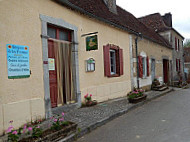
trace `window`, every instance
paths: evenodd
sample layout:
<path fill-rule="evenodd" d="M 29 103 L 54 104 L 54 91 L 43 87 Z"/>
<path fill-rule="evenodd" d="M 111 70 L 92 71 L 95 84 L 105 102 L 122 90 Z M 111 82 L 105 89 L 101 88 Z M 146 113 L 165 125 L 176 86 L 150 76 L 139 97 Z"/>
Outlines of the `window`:
<path fill-rule="evenodd" d="M 143 66 L 142 64 L 143 70 L 143 77 L 146 77 L 147 75 L 147 67 L 146 58 L 144 57 L 142 58 L 142 62 Z"/>
<path fill-rule="evenodd" d="M 180 40 L 178 38 L 178 52 L 180 48 Z"/>
<path fill-rule="evenodd" d="M 175 36 L 175 48 L 176 52 L 178 49 L 177 44 L 178 46 L 177 42 L 177 38 Z"/>
<path fill-rule="evenodd" d="M 56 29 L 49 27 L 48 26 L 47 33 L 50 38 L 56 39 Z"/>
<path fill-rule="evenodd" d="M 180 40 L 175 37 L 175 50 L 178 51 L 179 51 L 180 45 Z"/>
<path fill-rule="evenodd" d="M 116 74 L 116 51 L 114 50 L 110 50 L 110 67 L 111 75 Z"/>
<path fill-rule="evenodd" d="M 61 30 L 59 32 L 59 38 L 60 40 L 69 41 L 69 33 Z"/>
<path fill-rule="evenodd" d="M 52 25 L 48 25 L 47 32 L 48 36 L 51 38 L 61 40 L 67 41 L 71 41 L 71 31 L 68 30 L 63 28 L 54 26 Z"/>
<path fill-rule="evenodd" d="M 123 50 L 121 49 L 117 46 L 108 44 L 109 45 L 104 46 L 104 72 L 105 76 L 110 77 L 115 77 L 123 75 Z"/>
<path fill-rule="evenodd" d="M 176 71 L 179 72 L 181 71 L 180 59 L 176 59 Z"/>
<path fill-rule="evenodd" d="M 139 70 L 139 76 L 140 78 L 144 78 L 148 76 L 149 76 L 149 60 L 148 56 L 146 57 L 139 56 L 138 58 Z"/>

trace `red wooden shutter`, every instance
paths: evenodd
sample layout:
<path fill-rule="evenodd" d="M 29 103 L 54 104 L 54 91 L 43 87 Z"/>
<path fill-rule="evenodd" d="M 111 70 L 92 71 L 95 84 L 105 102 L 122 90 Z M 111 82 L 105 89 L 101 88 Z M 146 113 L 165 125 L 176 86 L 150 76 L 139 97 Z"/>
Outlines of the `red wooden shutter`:
<path fill-rule="evenodd" d="M 177 38 L 175 36 L 175 49 L 177 52 Z"/>
<path fill-rule="evenodd" d="M 181 73 L 181 66 L 180 59 L 178 60 L 179 64 L 179 70 Z"/>
<path fill-rule="evenodd" d="M 120 71 L 119 74 L 122 75 L 123 75 L 123 49 L 119 49 L 119 62 L 120 66 L 119 64 Z"/>
<path fill-rule="evenodd" d="M 147 76 L 149 76 L 149 57 L 147 56 L 146 60 L 147 58 Z"/>
<path fill-rule="evenodd" d="M 105 76 L 110 77 L 111 76 L 110 67 L 110 54 L 109 56 L 110 52 L 109 54 L 110 50 L 109 52 L 110 48 L 110 47 L 111 46 L 107 45 L 103 47 L 104 51 L 104 72 Z"/>
<path fill-rule="evenodd" d="M 178 40 L 178 52 L 180 47 L 179 40 L 178 38 Z"/>
<path fill-rule="evenodd" d="M 143 71 L 142 58 L 141 56 L 138 56 L 139 70 L 139 77 L 142 78 L 143 76 Z"/>
<path fill-rule="evenodd" d="M 176 59 L 176 71 L 178 71 L 178 59 Z"/>

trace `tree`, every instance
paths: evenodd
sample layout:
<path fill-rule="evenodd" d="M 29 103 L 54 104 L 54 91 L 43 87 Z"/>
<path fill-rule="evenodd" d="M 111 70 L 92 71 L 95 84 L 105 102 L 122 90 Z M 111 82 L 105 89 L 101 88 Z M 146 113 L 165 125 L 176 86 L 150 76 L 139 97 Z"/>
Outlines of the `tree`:
<path fill-rule="evenodd" d="M 185 40 L 184 46 L 185 48 L 190 47 L 190 39 L 186 39 L 188 40 Z"/>

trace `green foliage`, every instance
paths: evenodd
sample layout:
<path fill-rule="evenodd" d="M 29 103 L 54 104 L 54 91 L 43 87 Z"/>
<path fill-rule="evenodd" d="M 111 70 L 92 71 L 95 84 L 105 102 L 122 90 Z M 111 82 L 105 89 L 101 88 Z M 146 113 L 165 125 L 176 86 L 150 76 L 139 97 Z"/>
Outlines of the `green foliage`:
<path fill-rule="evenodd" d="M 12 134 L 12 132 L 10 133 L 8 133 L 8 142 L 17 142 L 19 138 L 19 135 L 15 134 Z"/>
<path fill-rule="evenodd" d="M 39 126 L 35 126 L 34 128 L 33 126 L 32 136 L 33 138 L 37 138 L 41 137 L 43 132 L 41 128 Z"/>
<path fill-rule="evenodd" d="M 61 118 L 57 118 L 51 117 L 52 121 L 53 121 L 52 124 L 51 129 L 54 130 L 59 130 L 63 127 L 62 126 L 68 125 L 70 123 L 66 121 L 64 121 L 64 112 L 62 112 L 62 117 Z"/>
<path fill-rule="evenodd" d="M 133 99 L 133 98 L 137 98 L 143 96 L 144 90 L 140 89 L 136 89 L 135 87 L 134 91 L 132 91 L 128 94 L 128 98 Z"/>
<path fill-rule="evenodd" d="M 185 48 L 190 47 L 190 39 L 187 39 L 184 44 L 184 46 Z"/>

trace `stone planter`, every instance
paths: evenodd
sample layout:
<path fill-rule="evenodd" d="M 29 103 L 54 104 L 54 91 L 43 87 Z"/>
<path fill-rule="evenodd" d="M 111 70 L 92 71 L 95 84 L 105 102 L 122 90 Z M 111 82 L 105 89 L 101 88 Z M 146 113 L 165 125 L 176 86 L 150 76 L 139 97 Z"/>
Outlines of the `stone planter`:
<path fill-rule="evenodd" d="M 36 139 L 32 138 L 31 137 L 20 140 L 19 142 L 38 142 L 53 141 L 57 141 L 66 137 L 73 133 L 75 133 L 77 129 L 77 124 L 73 123 L 74 122 L 69 122 L 69 125 L 67 126 L 65 126 L 61 129 L 57 131 L 49 129 L 44 131 L 42 137 Z"/>
<path fill-rule="evenodd" d="M 129 103 L 136 103 L 146 100 L 147 96 L 148 95 L 143 94 L 143 96 L 136 98 L 128 98 Z"/>

